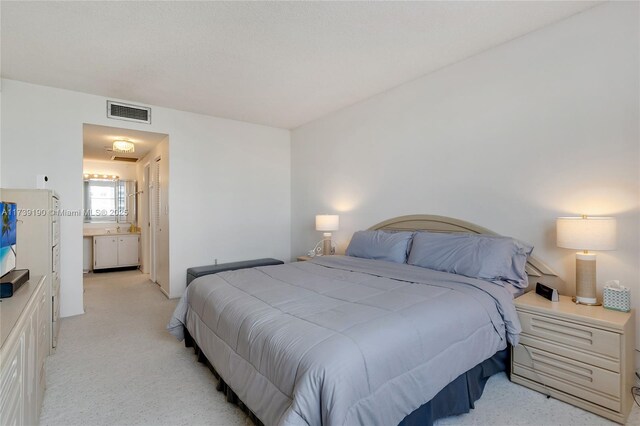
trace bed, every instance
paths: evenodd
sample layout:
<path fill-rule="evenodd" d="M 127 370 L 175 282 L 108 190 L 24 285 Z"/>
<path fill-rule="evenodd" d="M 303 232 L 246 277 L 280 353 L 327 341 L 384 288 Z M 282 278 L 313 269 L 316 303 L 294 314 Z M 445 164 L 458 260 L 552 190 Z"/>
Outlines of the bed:
<path fill-rule="evenodd" d="M 520 327 L 513 303 L 514 289 L 484 280 L 403 263 L 348 256 L 326 256 L 303 262 L 233 271 L 202 277 L 193 281 L 181 299 L 168 328 L 175 335 L 195 347 L 221 380 L 221 387 L 250 411 L 255 421 L 270 425 L 354 425 L 429 424 L 437 418 L 466 411 L 480 395 L 487 377 L 505 367 L 508 344 L 517 344 Z M 371 227 L 370 231 L 450 233 L 497 235 L 487 229 L 455 219 L 437 216 L 415 215 L 391 219 Z M 526 278 L 529 284 L 537 282 L 558 286 L 558 278 L 550 269 L 533 257 L 527 257 Z"/>

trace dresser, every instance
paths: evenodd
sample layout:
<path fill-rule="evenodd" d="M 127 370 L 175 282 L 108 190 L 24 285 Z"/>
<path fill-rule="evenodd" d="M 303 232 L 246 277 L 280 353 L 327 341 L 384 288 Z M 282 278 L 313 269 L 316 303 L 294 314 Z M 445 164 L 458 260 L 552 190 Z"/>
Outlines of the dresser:
<path fill-rule="evenodd" d="M 33 425 L 38 423 L 44 395 L 46 374 L 45 361 L 50 349 L 48 338 L 51 325 L 51 318 L 48 306 L 46 282 L 45 277 L 32 276 L 30 281 L 22 285 L 10 298 L 0 299 L 0 425 Z"/>
<path fill-rule="evenodd" d="M 635 382 L 634 368 L 635 330 L 635 312 L 625 313 L 607 310 L 600 306 L 575 305 L 568 296 L 560 296 L 560 302 L 551 302 L 530 291 L 514 301 L 522 327 L 520 344 L 512 348 L 512 381 L 612 420 L 621 423 L 625 422 L 633 403 L 631 389 Z"/>
<path fill-rule="evenodd" d="M 17 240 L 17 260 L 16 268 L 21 269 L 29 269 L 31 275 L 44 276 L 48 302 L 47 310 L 52 319 L 47 336 L 51 354 L 56 347 L 59 328 L 60 276 L 60 225 L 59 221 L 60 203 L 58 195 L 53 190 L 23 189 L 6 189 L 2 188 L 2 196 L 4 201 L 11 201 L 17 203 L 18 215 Z"/>

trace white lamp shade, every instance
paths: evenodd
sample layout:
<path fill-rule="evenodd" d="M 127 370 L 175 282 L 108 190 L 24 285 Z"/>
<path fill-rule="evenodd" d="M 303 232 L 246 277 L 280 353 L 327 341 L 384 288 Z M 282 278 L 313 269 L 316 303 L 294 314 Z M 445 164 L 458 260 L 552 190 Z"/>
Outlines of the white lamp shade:
<path fill-rule="evenodd" d="M 561 217 L 557 219 L 557 247 L 581 250 L 614 250 L 616 247 L 616 222 L 615 218 L 609 217 Z"/>
<path fill-rule="evenodd" d="M 339 228 L 339 215 L 316 215 L 316 230 L 319 231 L 328 231 L 326 232 L 337 231 Z"/>

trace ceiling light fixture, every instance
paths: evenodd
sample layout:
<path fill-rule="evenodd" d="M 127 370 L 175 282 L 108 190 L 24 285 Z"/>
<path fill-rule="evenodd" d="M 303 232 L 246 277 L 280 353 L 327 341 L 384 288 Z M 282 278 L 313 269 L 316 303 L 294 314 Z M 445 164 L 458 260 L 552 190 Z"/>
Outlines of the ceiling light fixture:
<path fill-rule="evenodd" d="M 131 153 L 135 152 L 135 147 L 134 143 L 131 142 L 126 140 L 115 140 L 113 143 L 112 149 L 114 152 L 123 153 Z"/>

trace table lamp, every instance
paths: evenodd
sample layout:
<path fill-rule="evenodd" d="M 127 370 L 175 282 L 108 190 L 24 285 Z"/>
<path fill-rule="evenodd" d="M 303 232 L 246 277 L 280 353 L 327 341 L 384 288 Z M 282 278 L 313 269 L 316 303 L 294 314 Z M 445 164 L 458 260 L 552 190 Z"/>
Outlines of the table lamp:
<path fill-rule="evenodd" d="M 557 247 L 582 250 L 576 254 L 576 296 L 574 300 L 577 304 L 600 305 L 597 301 L 596 288 L 596 254 L 588 250 L 614 250 L 616 246 L 616 219 L 611 217 L 561 217 L 557 219 Z"/>
<path fill-rule="evenodd" d="M 326 255 L 332 254 L 331 231 L 337 231 L 339 228 L 339 215 L 328 215 L 324 214 L 322 215 L 316 215 L 316 231 L 324 231 L 323 237 L 323 254 Z"/>

